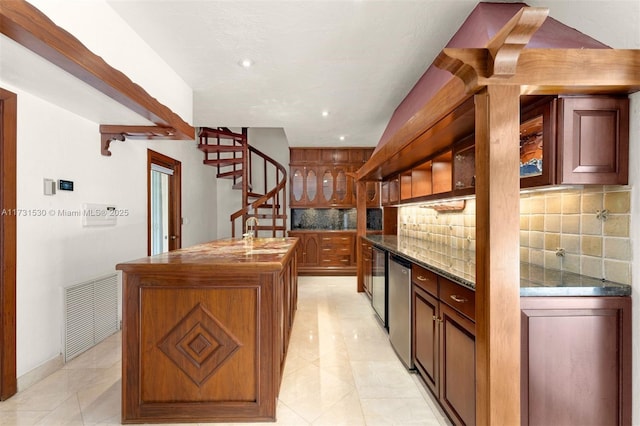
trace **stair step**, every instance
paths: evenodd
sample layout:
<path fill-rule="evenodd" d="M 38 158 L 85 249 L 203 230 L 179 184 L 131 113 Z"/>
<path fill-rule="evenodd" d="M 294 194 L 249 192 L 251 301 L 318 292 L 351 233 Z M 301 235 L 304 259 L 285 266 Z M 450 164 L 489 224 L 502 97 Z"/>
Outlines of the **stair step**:
<path fill-rule="evenodd" d="M 220 173 L 216 175 L 218 179 L 219 178 L 226 178 L 241 177 L 242 175 L 242 170 L 234 170 L 236 171 L 232 171 Z"/>
<path fill-rule="evenodd" d="M 204 152 L 210 153 L 223 152 L 242 152 L 244 149 L 244 147 L 240 145 L 217 145 L 203 144 L 199 144 L 198 149 Z"/>
<path fill-rule="evenodd" d="M 237 190 L 242 190 L 242 181 L 237 181 L 232 187 L 232 189 Z M 249 190 L 251 190 L 251 186 L 249 183 Z"/>
<path fill-rule="evenodd" d="M 207 165 L 216 166 L 221 166 L 221 167 L 225 166 L 240 165 L 244 162 L 242 158 L 229 158 L 227 159 L 218 159 L 204 160 L 203 163 Z"/>

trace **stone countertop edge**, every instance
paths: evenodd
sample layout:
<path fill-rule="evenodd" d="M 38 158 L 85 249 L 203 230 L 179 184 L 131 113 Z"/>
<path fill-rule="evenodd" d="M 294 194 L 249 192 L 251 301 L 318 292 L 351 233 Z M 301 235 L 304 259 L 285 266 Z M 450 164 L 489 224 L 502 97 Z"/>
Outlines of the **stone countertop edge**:
<path fill-rule="evenodd" d="M 580 296 L 618 297 L 631 296 L 631 289 L 630 285 L 588 277 L 566 272 L 545 269 L 540 266 L 522 263 L 520 269 L 528 270 L 536 268 L 543 273 L 547 273 L 556 277 L 554 281 L 531 281 L 524 278 L 520 279 L 520 297 L 567 296 L 565 297 Z M 375 246 L 400 256 L 453 281 L 458 284 L 475 291 L 475 282 L 451 272 L 438 267 L 401 250 L 398 243 L 399 237 L 388 235 L 368 235 L 363 237 Z M 562 282 L 563 275 L 571 276 L 571 281 L 589 282 L 589 284 L 578 285 Z M 560 282 L 556 279 L 560 275 Z"/>

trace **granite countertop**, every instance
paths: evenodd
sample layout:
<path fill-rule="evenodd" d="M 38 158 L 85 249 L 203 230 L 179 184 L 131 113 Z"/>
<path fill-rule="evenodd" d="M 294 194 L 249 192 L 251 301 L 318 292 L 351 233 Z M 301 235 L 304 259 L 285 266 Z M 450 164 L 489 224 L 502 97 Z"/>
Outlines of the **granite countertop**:
<path fill-rule="evenodd" d="M 293 253 L 298 239 L 294 238 L 256 238 L 249 240 L 235 238 L 218 240 L 200 244 L 194 246 L 140 259 L 118 264 L 115 269 L 126 271 L 135 270 L 175 271 L 200 269 L 204 270 L 245 271 L 249 269 L 257 271 L 272 271 L 281 270 Z"/>
<path fill-rule="evenodd" d="M 365 238 L 376 246 L 406 258 L 423 267 L 448 278 L 457 283 L 471 289 L 475 290 L 475 252 L 461 248 L 454 248 L 448 245 L 438 244 L 419 239 L 398 237 L 394 235 L 367 235 Z M 631 286 L 568 272 L 544 268 L 533 264 L 520 263 L 520 296 L 631 296 Z"/>

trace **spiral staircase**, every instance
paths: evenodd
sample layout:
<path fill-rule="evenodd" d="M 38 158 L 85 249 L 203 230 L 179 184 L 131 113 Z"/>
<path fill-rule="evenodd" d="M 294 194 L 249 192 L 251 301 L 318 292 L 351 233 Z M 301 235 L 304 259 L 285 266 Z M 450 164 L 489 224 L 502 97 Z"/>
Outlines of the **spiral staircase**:
<path fill-rule="evenodd" d="M 286 188 L 287 176 L 285 167 L 280 164 L 264 153 L 248 144 L 247 128 L 242 128 L 242 133 L 236 133 L 225 127 L 212 128 L 202 127 L 199 132 L 199 140 L 198 149 L 204 152 L 204 159 L 203 163 L 217 168 L 217 177 L 232 180 L 233 189 L 242 190 L 242 208 L 230 215 L 232 237 L 236 237 L 237 220 L 241 219 L 240 229 L 244 229 L 244 225 L 251 216 L 258 220 L 258 225 L 253 228 L 255 237 L 272 237 L 285 236 L 286 230 Z M 254 178 L 254 173 L 262 175 Z M 255 192 L 258 185 L 261 191 Z M 254 185 L 254 181 L 260 183 Z"/>

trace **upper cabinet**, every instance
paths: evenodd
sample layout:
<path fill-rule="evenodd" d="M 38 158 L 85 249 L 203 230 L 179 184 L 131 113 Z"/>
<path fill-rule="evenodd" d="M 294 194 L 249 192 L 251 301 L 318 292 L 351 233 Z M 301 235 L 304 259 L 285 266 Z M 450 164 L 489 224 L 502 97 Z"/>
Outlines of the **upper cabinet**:
<path fill-rule="evenodd" d="M 369 158 L 374 148 L 290 148 L 290 172 L 291 176 L 290 189 L 290 203 L 292 208 L 355 208 L 357 201 L 357 186 L 355 180 L 355 173 Z M 380 204 L 377 185 L 367 185 L 367 205 L 372 207 L 374 203 Z"/>
<path fill-rule="evenodd" d="M 558 183 L 567 184 L 600 184 L 611 185 L 628 183 L 629 139 L 629 99 L 614 97 L 567 97 L 559 99 L 558 120 L 562 125 L 558 133 L 558 150 L 560 154 L 558 160 Z"/>
<path fill-rule="evenodd" d="M 563 184 L 592 184 L 605 185 L 628 184 L 629 120 L 629 99 L 625 97 L 603 96 L 574 96 L 568 97 L 528 96 L 523 98 L 521 111 L 520 146 L 520 176 L 521 188 L 527 188 Z M 475 193 L 475 151 L 474 134 L 454 143 L 450 149 L 444 150 L 383 183 L 382 200 L 384 205 L 426 200 L 448 196 L 461 196 Z M 391 197 L 390 190 L 393 185 L 399 185 L 399 197 Z"/>

